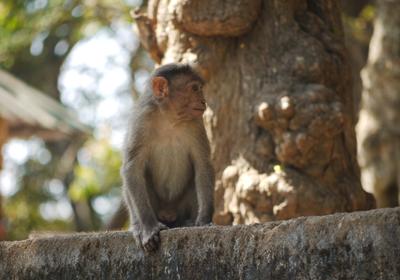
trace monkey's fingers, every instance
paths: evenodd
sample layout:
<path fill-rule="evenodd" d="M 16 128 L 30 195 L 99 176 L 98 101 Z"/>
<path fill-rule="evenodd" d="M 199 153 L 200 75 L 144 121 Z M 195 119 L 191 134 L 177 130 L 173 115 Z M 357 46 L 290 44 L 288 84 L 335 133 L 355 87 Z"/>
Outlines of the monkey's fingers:
<path fill-rule="evenodd" d="M 156 247 L 155 243 L 154 245 L 152 241 L 148 241 L 147 243 L 143 244 L 143 246 L 146 252 L 150 253 L 151 252 L 155 251 Z"/>
<path fill-rule="evenodd" d="M 160 244 L 160 239 L 158 231 L 157 233 L 154 233 L 147 241 L 143 243 L 143 248 L 144 246 L 145 251 L 149 252 L 153 252 L 154 251 L 158 248 Z"/>
<path fill-rule="evenodd" d="M 161 242 L 161 240 L 159 234 L 160 233 L 157 234 L 153 236 L 153 241 L 154 239 L 155 245 L 156 243 L 158 248 L 158 246 Z"/>

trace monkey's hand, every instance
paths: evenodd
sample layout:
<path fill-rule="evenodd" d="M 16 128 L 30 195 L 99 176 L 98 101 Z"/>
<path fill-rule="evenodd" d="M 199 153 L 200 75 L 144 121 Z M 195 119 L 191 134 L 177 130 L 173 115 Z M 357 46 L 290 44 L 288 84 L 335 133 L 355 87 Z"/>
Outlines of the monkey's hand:
<path fill-rule="evenodd" d="M 158 221 L 156 225 L 155 226 L 146 228 L 145 226 L 140 234 L 140 241 L 144 250 L 147 252 L 155 251 L 159 246 L 161 241 L 160 238 L 159 234 L 161 230 L 165 230 L 169 228 L 165 225 L 159 222 Z"/>

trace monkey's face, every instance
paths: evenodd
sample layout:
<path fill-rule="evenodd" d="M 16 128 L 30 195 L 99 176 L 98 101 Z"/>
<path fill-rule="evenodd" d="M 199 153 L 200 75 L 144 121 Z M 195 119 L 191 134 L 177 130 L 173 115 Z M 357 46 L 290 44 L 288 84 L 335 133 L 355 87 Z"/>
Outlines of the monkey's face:
<path fill-rule="evenodd" d="M 203 84 L 197 80 L 189 79 L 179 87 L 173 88 L 170 97 L 171 109 L 176 112 L 179 118 L 189 120 L 199 118 L 201 118 L 203 114 L 206 109 L 206 103 L 203 92 Z"/>
<path fill-rule="evenodd" d="M 180 121 L 186 121 L 201 118 L 206 108 L 206 104 L 203 92 L 203 83 L 200 78 L 192 75 L 186 75 L 182 74 L 176 77 L 175 77 L 169 81 L 166 78 L 157 76 L 152 79 L 152 83 L 153 95 L 163 109 L 168 111 L 168 113 L 176 118 Z"/>

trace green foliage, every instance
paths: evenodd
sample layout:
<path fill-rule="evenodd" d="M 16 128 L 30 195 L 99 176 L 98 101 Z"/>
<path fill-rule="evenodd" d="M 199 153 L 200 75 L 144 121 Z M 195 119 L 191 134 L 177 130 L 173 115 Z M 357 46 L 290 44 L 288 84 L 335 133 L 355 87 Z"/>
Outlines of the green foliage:
<path fill-rule="evenodd" d="M 30 47 L 35 40 L 37 44 L 41 44 L 43 40 L 47 40 L 51 38 L 56 41 L 55 44 L 62 40 L 68 42 L 69 46 L 73 46 L 79 39 L 96 31 L 99 27 L 109 25 L 115 18 L 129 20 L 129 12 L 130 8 L 121 0 L 94 0 L 90 1 L 76 0 L 1 0 L 0 5 L 0 43 L 0 65 L 5 68 L 10 68 L 15 63 L 15 59 L 22 49 Z"/>
<path fill-rule="evenodd" d="M 56 172 L 56 165 L 40 162 L 32 156 L 25 164 L 19 166 L 18 179 L 19 190 L 13 195 L 5 200 L 4 210 L 8 223 L 8 233 L 7 239 L 15 240 L 24 239 L 33 231 L 71 231 L 77 229 L 72 216 L 66 220 L 61 217 L 47 219 L 41 212 L 41 208 L 50 202 L 56 205 L 61 200 L 72 202 L 78 209 L 76 215 L 89 218 L 82 221 L 85 230 L 95 230 L 101 228 L 102 217 L 93 206 L 93 201 L 99 197 L 111 198 L 120 196 L 121 181 L 119 171 L 121 164 L 121 159 L 119 151 L 110 145 L 106 137 L 98 140 L 94 139 L 88 141 L 80 151 L 82 160 L 74 168 L 74 179 L 69 186 L 64 186 L 64 190 L 61 194 L 55 195 L 49 191 L 49 185 Z"/>
<path fill-rule="evenodd" d="M 75 178 L 70 187 L 69 195 L 73 201 L 86 201 L 98 196 L 106 194 L 114 188 L 121 186 L 121 182 L 119 173 L 119 169 L 121 165 L 121 160 L 120 153 L 114 148 L 110 144 L 107 139 L 102 139 L 97 141 L 93 140 L 87 143 L 81 152 L 87 156 L 84 162 L 76 166 L 74 171 L 75 175 Z"/>
<path fill-rule="evenodd" d="M 344 16 L 344 20 L 346 24 L 350 27 L 351 35 L 359 42 L 364 45 L 368 45 L 372 32 L 373 21 L 375 16 L 375 11 L 376 9 L 374 5 L 366 5 L 361 12 L 358 17 Z"/>
<path fill-rule="evenodd" d="M 66 231 L 71 228 L 71 221 L 67 221 L 59 219 L 51 220 L 44 219 L 40 212 L 40 205 L 49 201 L 55 201 L 56 199 L 45 187 L 44 189 L 42 182 L 47 181 L 53 171 L 34 159 L 30 159 L 23 165 L 19 169 L 20 190 L 12 196 L 5 200 L 4 210 L 8 221 L 8 239 L 22 239 L 27 237 L 32 230 L 59 230 Z"/>
<path fill-rule="evenodd" d="M 70 221 L 59 219 L 49 221 L 49 220 L 44 219 L 38 210 L 39 208 L 37 204 L 29 205 L 24 199 L 18 198 L 13 198 L 6 202 L 5 209 L 6 216 L 9 222 L 7 234 L 7 239 L 12 240 L 18 240 L 25 239 L 31 232 L 35 230 L 46 231 L 65 231 L 63 232 L 71 231 L 72 226 Z"/>

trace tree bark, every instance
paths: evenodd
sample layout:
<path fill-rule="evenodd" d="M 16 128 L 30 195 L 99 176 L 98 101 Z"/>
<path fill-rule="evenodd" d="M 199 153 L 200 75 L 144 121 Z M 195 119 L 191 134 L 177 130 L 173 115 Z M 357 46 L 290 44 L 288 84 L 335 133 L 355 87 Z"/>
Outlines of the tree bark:
<path fill-rule="evenodd" d="M 362 73 L 363 88 L 362 103 L 357 131 L 359 142 L 359 160 L 362 170 L 362 181 L 365 188 L 373 192 L 376 198 L 378 207 L 392 207 L 400 204 L 400 85 L 400 16 L 400 1 L 380 0 L 377 4 L 377 10 L 373 36 L 371 40 L 368 62 Z"/>
<path fill-rule="evenodd" d="M 209 107 L 205 114 L 206 127 L 211 140 L 214 164 L 217 172 L 216 193 L 216 212 L 214 222 L 221 224 L 263 222 L 300 216 L 366 209 L 372 206 L 367 194 L 361 188 L 357 163 L 351 78 L 346 51 L 344 47 L 340 13 L 336 0 L 305 1 L 263 1 L 259 0 L 201 1 L 160 0 L 149 1 L 147 13 L 136 17 L 143 44 L 158 63 L 181 62 L 191 63 L 208 81 L 206 92 Z"/>
<path fill-rule="evenodd" d="M 0 279 L 7 279 L 314 279 L 367 279 L 390 280 L 400 279 L 400 263 L 398 259 L 400 252 L 400 244 L 398 240 L 400 233 L 400 208 L 395 208 L 317 217 L 303 217 L 288 221 L 275 222 L 259 225 L 226 227 L 222 226 L 172 229 L 161 232 L 161 248 L 153 254 L 144 254 L 135 243 L 130 232 L 99 233 L 66 235 L 39 238 L 15 242 L 0 242 Z"/>

